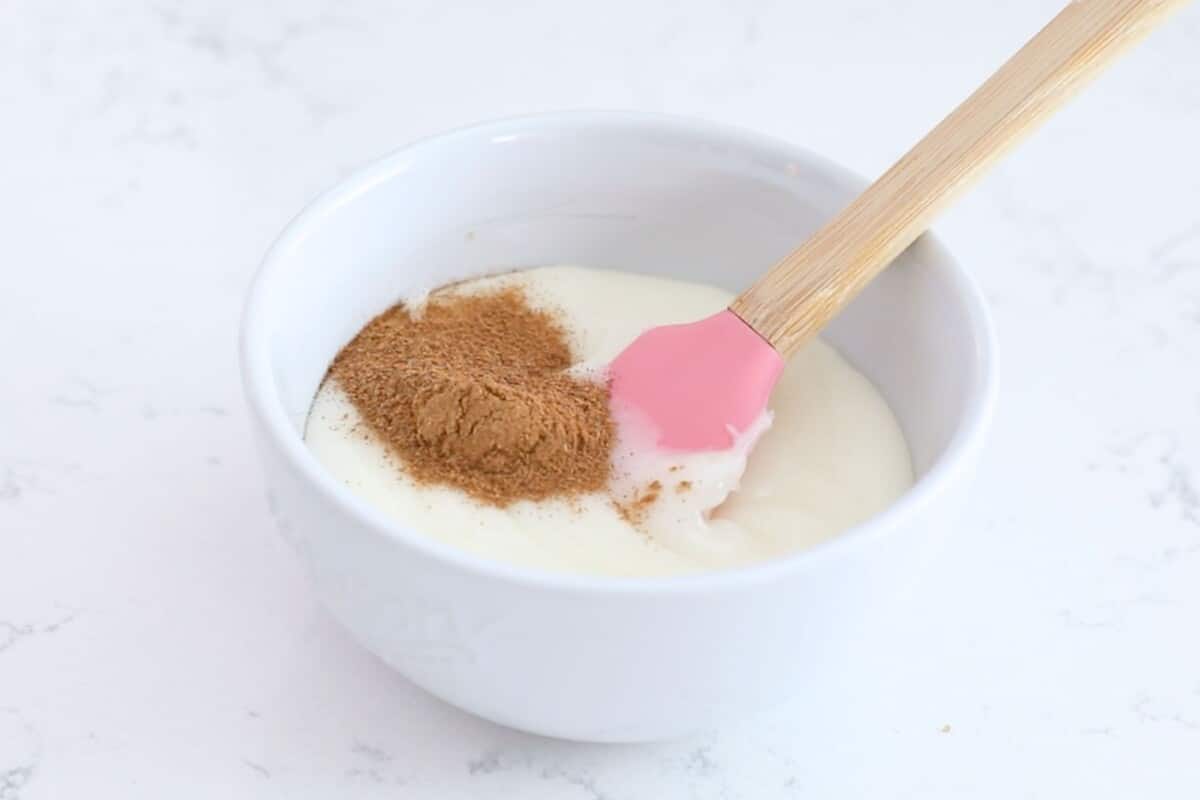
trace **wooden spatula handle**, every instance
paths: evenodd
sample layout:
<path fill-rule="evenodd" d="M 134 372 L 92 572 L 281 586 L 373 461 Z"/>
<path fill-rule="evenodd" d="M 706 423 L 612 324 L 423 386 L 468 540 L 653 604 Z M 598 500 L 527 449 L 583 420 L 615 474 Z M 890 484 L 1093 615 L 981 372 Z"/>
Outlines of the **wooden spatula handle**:
<path fill-rule="evenodd" d="M 729 308 L 769 341 L 785 359 L 816 333 L 929 225 L 934 215 L 1024 135 L 1067 100 L 1077 88 L 1152 27 L 1169 10 L 1187 0 L 1077 0 L 1071 3 L 978 89 L 852 203 L 733 302 Z"/>

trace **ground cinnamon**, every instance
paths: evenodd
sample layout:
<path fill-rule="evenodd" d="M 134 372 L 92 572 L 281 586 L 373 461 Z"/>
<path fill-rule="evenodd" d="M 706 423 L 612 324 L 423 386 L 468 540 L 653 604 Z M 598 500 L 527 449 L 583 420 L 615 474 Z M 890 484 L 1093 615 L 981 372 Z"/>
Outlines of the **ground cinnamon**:
<path fill-rule="evenodd" d="M 484 294 L 435 293 L 418 313 L 401 303 L 375 318 L 337 355 L 330 372 L 352 401 L 368 427 L 399 457 L 406 472 L 419 482 L 453 486 L 482 501 L 502 507 L 519 500 L 537 500 L 603 490 L 608 482 L 614 435 L 606 385 L 564 374 L 573 361 L 566 331 L 551 314 L 531 307 L 521 290 L 511 287 Z"/>
<path fill-rule="evenodd" d="M 627 523 L 636 528 L 641 528 L 644 524 L 652 506 L 659 498 L 662 491 L 662 485 L 660 481 L 654 480 L 643 489 L 635 493 L 633 498 L 623 501 L 612 499 L 613 506 L 619 516 Z"/>

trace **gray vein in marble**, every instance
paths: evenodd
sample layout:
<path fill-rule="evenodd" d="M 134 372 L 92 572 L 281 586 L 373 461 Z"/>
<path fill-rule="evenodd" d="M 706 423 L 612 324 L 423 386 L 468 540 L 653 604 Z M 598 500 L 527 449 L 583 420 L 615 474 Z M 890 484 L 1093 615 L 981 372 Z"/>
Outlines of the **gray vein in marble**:
<path fill-rule="evenodd" d="M 1039 272 L 1057 279 L 1051 295 L 1056 305 L 1063 305 L 1075 291 L 1081 288 L 1092 288 L 1100 291 L 1107 299 L 1110 306 L 1116 306 L 1115 283 L 1112 270 L 1099 266 L 1084 247 L 1070 235 L 1060 216 L 1039 211 L 1018 199 L 1010 182 L 1003 180 L 993 180 L 993 193 L 998 211 L 1015 227 L 1021 229 L 1030 248 L 1029 261 Z"/>
<path fill-rule="evenodd" d="M 481 776 L 518 771 L 535 775 L 543 781 L 564 783 L 579 790 L 583 795 L 591 800 L 608 800 L 609 796 L 598 786 L 595 778 L 586 770 L 569 768 L 563 764 L 552 762 L 543 766 L 537 766 L 530 755 L 511 756 L 498 750 L 492 750 L 466 763 L 467 774 L 474 776 Z"/>
<path fill-rule="evenodd" d="M 33 776 L 34 765 L 23 765 L 6 770 L 0 771 L 0 800 L 18 800 L 21 790 Z"/>
<path fill-rule="evenodd" d="M 19 461 L 0 465 L 0 504 L 8 503 L 15 504 L 32 495 L 53 496 L 57 494 L 57 486 L 59 482 L 67 480 L 77 480 L 85 474 L 81 464 L 71 463 L 61 464 L 30 461 Z"/>
<path fill-rule="evenodd" d="M 1173 444 L 1171 449 L 1160 457 L 1160 461 L 1167 474 L 1166 484 L 1163 488 L 1150 492 L 1149 497 L 1152 507 L 1159 508 L 1169 503 L 1176 505 L 1182 517 L 1195 524 L 1200 525 L 1200 495 L 1193 481 L 1191 468 L 1177 454 Z"/>
<path fill-rule="evenodd" d="M 1150 261 L 1157 268 L 1159 282 L 1168 282 L 1183 271 L 1200 267 L 1200 220 L 1186 228 L 1167 237 L 1150 249 Z M 1195 246 L 1195 253 L 1189 251 Z"/>
<path fill-rule="evenodd" d="M 1146 494 L 1149 505 L 1155 509 L 1176 508 L 1181 519 L 1194 525 L 1200 525 L 1200 492 L 1194 479 L 1192 465 L 1181 455 L 1177 434 L 1168 431 L 1141 433 L 1125 440 L 1109 445 L 1106 450 L 1115 460 L 1115 471 L 1122 473 L 1136 472 L 1140 474 L 1146 471 L 1146 466 L 1163 474 L 1161 485 L 1147 490 Z M 1167 561 L 1175 556 L 1167 555 Z"/>
<path fill-rule="evenodd" d="M 362 756 L 371 761 L 377 763 L 385 763 L 392 760 L 392 756 L 381 748 L 360 741 L 356 741 L 352 748 L 352 752 Z"/>
<path fill-rule="evenodd" d="M 217 417 L 229 417 L 229 411 L 225 407 L 216 405 L 203 405 L 196 407 L 166 406 L 156 405 L 147 401 L 141 406 L 140 414 L 143 419 L 150 421 L 168 417 L 202 416 Z"/>
<path fill-rule="evenodd" d="M 788 747 L 781 748 L 770 746 L 765 746 L 764 751 L 781 764 L 788 776 L 781 786 L 789 796 L 799 796 L 804 790 L 804 785 L 801 781 L 803 771 L 798 760 Z"/>
<path fill-rule="evenodd" d="M 1120 620 L 1110 613 L 1099 615 L 1085 615 L 1071 609 L 1060 609 L 1059 615 L 1064 627 L 1077 630 L 1089 630 L 1110 631 L 1119 630 L 1122 626 Z"/>
<path fill-rule="evenodd" d="M 579 788 L 590 800 L 608 800 L 608 796 L 597 787 L 595 779 L 585 773 L 568 770 L 560 765 L 553 765 L 542 769 L 539 774 L 543 780 L 552 781 L 561 781 L 571 786 Z"/>
<path fill-rule="evenodd" d="M 249 759 L 243 758 L 242 763 L 248 768 L 263 778 L 270 779 L 271 775 L 270 771 L 262 765 Z"/>
<path fill-rule="evenodd" d="M 467 762 L 466 766 L 468 774 L 473 775 L 487 775 L 502 771 L 507 768 L 501 761 L 501 755 L 499 751 L 490 751 Z"/>
<path fill-rule="evenodd" d="M 1080 730 L 1080 736 L 1086 736 L 1114 737 L 1115 735 L 1114 729 L 1110 727 L 1098 727 L 1094 728 L 1085 728 Z"/>
<path fill-rule="evenodd" d="M 120 67 L 112 67 L 104 71 L 101 81 L 99 95 L 90 108 L 90 114 L 94 117 L 102 117 L 118 104 L 122 95 L 127 78 L 125 71 Z"/>
<path fill-rule="evenodd" d="M 0 707 L 0 716 L 9 718 L 18 728 L 23 745 L 17 745 L 16 749 L 7 753 L 0 752 L 0 800 L 20 800 L 23 789 L 29 785 L 36 773 L 40 759 L 40 748 L 38 736 L 33 727 L 17 709 L 9 707 Z"/>
<path fill-rule="evenodd" d="M 363 779 L 376 784 L 390 783 L 402 785 L 408 781 L 405 777 L 393 774 L 389 777 L 389 768 L 394 760 L 392 754 L 380 747 L 356 739 L 351 748 L 351 752 L 358 757 L 359 765 L 347 769 L 344 774 L 349 779 Z"/>
<path fill-rule="evenodd" d="M 72 409 L 82 409 L 95 413 L 100 412 L 100 401 L 113 392 L 109 389 L 103 389 L 89 379 L 77 375 L 73 375 L 68 377 L 67 386 L 50 396 L 49 402 L 54 405 Z"/>
<path fill-rule="evenodd" d="M 356 767 L 345 770 L 345 777 L 352 779 L 365 779 L 373 783 L 384 783 L 384 776 L 380 771 L 374 768 L 364 768 Z"/>
<path fill-rule="evenodd" d="M 285 20 L 271 32 L 275 35 L 267 39 L 256 38 L 205 19 L 189 18 L 179 9 L 160 5 L 154 9 L 160 28 L 164 34 L 221 63 L 245 56 L 252 62 L 268 87 L 292 93 L 305 109 L 314 126 L 320 126 L 351 108 L 344 102 L 315 94 L 301 77 L 284 66 L 287 50 L 306 36 L 317 36 L 333 31 L 360 31 L 364 28 L 358 21 L 341 15 L 328 8 L 323 9 L 310 19 L 299 20 L 295 19 Z"/>
<path fill-rule="evenodd" d="M 700 776 L 705 776 L 713 774 L 718 771 L 718 766 L 711 756 L 712 746 L 703 746 L 690 751 L 684 761 L 684 767 L 690 773 Z"/>
<path fill-rule="evenodd" d="M 171 123 L 141 115 L 132 127 L 113 139 L 113 144 L 119 147 L 133 147 L 139 149 L 156 146 L 178 148 L 190 151 L 198 149 L 200 143 L 194 130 L 188 125 L 181 123 Z"/>
<path fill-rule="evenodd" d="M 3 479 L 0 482 L 0 502 L 14 502 L 20 499 L 26 488 L 27 478 L 20 478 L 14 467 L 5 467 Z"/>
<path fill-rule="evenodd" d="M 52 634 L 74 621 L 78 616 L 78 612 L 71 612 L 55 621 L 45 625 L 21 624 L 0 620 L 0 655 L 13 648 L 20 642 L 35 636 Z"/>
<path fill-rule="evenodd" d="M 1155 699 L 1146 694 L 1140 694 L 1130 709 L 1141 723 L 1148 724 L 1164 724 L 1173 725 L 1194 733 L 1200 732 L 1200 723 L 1176 711 L 1166 712 L 1161 712 L 1151 709 Z"/>

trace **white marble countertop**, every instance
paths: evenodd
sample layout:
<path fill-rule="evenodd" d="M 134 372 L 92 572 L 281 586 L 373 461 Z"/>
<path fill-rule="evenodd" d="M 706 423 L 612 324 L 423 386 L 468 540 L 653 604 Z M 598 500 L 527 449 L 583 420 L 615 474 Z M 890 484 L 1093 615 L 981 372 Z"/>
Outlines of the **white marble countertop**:
<path fill-rule="evenodd" d="M 64 798 L 570 798 L 1113 797 L 1194 798 L 1200 794 L 1200 146 L 1200 6 L 1188 9 L 1050 124 L 944 219 L 938 230 L 984 284 L 999 322 L 1003 375 L 998 417 L 972 510 L 919 591 L 918 611 L 902 630 L 905 658 L 848 668 L 842 691 L 798 698 L 757 719 L 668 745 L 603 747 L 545 741 L 478 721 L 425 696 L 349 642 L 318 608 L 268 519 L 238 384 L 235 342 L 241 296 L 265 246 L 301 205 L 355 165 L 414 138 L 474 120 L 563 107 L 625 107 L 701 115 L 791 138 L 867 174 L 876 174 L 1056 10 L 1057 0 L 982 4 L 943 0 L 825 3 L 699 0 L 687 4 L 313 0 L 293 3 L 9 0 L 0 14 L 0 349 L 6 377 L 0 399 L 0 800 Z"/>

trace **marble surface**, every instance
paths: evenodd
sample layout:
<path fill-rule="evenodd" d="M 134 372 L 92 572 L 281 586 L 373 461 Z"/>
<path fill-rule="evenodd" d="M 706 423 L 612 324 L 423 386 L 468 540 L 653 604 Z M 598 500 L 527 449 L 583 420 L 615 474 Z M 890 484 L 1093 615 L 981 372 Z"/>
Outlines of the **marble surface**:
<path fill-rule="evenodd" d="M 972 508 L 895 631 L 903 657 L 846 666 L 843 682 L 800 695 L 755 720 L 659 746 L 599 747 L 540 740 L 478 721 L 425 696 L 350 643 L 319 609 L 269 522 L 238 384 L 235 342 L 241 296 L 265 246 L 299 206 L 355 165 L 411 139 L 481 118 L 568 107 L 624 107 L 701 115 L 791 138 L 867 174 L 876 174 L 1056 10 L 1056 0 L 793 3 L 773 0 L 579 3 L 321 2 L 8 0 L 0 5 L 0 344 L 5 377 L 0 395 L 0 799 L 215 797 L 657 798 L 886 797 L 1196 797 L 1200 790 L 1200 165 L 1200 7 L 1190 7 L 1029 142 L 938 225 L 947 242 L 981 279 L 997 317 L 1004 369 L 999 414 Z"/>

